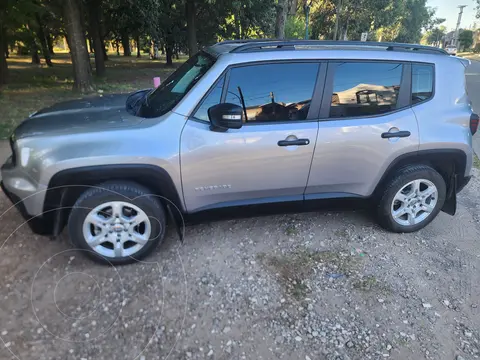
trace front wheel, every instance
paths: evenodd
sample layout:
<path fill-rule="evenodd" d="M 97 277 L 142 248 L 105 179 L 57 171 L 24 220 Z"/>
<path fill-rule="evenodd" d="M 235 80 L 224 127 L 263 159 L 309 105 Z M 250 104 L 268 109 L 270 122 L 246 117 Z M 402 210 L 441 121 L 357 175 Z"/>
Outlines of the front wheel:
<path fill-rule="evenodd" d="M 380 225 L 386 229 L 394 232 L 405 233 L 417 231 L 423 228 L 433 220 L 437 216 L 444 204 L 446 193 L 446 185 L 442 176 L 435 169 L 421 164 L 402 169 L 386 186 L 378 206 L 377 213 Z"/>
<path fill-rule="evenodd" d="M 148 190 L 139 185 L 132 183 L 122 183 L 106 183 L 85 191 L 76 202 L 69 217 L 68 226 L 69 233 L 72 243 L 82 249 L 88 250 L 87 254 L 95 260 L 102 262 L 106 262 L 116 265 L 131 263 L 150 254 L 163 239 L 165 235 L 166 218 L 162 205 L 156 197 L 150 195 Z"/>

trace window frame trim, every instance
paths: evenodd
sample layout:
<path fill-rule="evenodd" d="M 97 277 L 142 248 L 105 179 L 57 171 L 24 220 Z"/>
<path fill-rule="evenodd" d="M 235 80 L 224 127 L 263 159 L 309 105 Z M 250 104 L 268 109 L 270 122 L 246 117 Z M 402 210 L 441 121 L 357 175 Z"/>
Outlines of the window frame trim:
<path fill-rule="evenodd" d="M 226 75 L 226 70 L 224 70 L 221 74 L 211 86 L 208 90 L 200 100 L 195 107 L 188 117 L 188 119 L 202 123 L 206 124 L 210 124 L 210 121 L 203 120 L 198 118 L 194 116 L 208 96 L 214 91 L 221 79 L 225 77 L 224 83 L 222 89 L 220 100 L 220 103 L 222 103 L 223 98 L 225 90 L 225 84 L 227 80 Z"/>
<path fill-rule="evenodd" d="M 325 82 L 324 98 L 323 98 L 318 121 L 336 121 L 362 119 L 375 118 L 393 114 L 404 110 L 411 107 L 411 79 L 411 66 L 412 62 L 408 61 L 387 60 L 365 59 L 340 59 L 328 61 L 328 66 L 327 75 Z M 395 109 L 391 111 L 383 113 L 372 115 L 341 117 L 331 117 L 330 114 L 331 101 L 333 93 L 334 77 L 337 66 L 344 63 L 382 63 L 401 64 L 403 65 L 401 78 L 400 81 L 400 89 L 397 104 Z M 410 76 L 407 75 L 408 72 Z"/>
<path fill-rule="evenodd" d="M 259 65 L 278 64 L 295 64 L 314 63 L 318 65 L 318 69 L 313 90 L 310 108 L 306 120 L 284 121 L 245 122 L 242 126 L 248 126 L 285 124 L 289 124 L 311 122 L 318 122 L 318 118 L 325 89 L 325 83 L 327 72 L 327 65 L 328 61 L 320 59 L 292 59 L 290 60 L 268 60 L 247 62 L 228 65 L 204 96 L 203 96 L 189 116 L 188 119 L 205 124 L 210 124 L 210 121 L 207 121 L 196 118 L 194 115 L 203 102 L 211 93 L 223 76 L 225 77 L 220 103 L 225 103 L 226 98 L 230 81 L 230 74 L 232 69 Z"/>
<path fill-rule="evenodd" d="M 410 97 L 410 105 L 412 108 L 417 106 L 428 102 L 433 100 L 435 98 L 436 92 L 436 67 L 434 63 L 420 62 L 411 62 L 411 76 Z M 413 91 L 413 67 L 414 65 L 418 65 L 429 66 L 433 68 L 432 79 L 432 95 L 427 99 L 421 101 L 414 104 L 413 101 L 412 97 Z"/>

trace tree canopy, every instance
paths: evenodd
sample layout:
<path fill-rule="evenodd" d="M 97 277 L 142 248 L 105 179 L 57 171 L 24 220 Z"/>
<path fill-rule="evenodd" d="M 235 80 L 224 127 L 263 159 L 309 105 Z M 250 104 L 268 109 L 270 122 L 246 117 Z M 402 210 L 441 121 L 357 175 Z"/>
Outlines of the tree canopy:
<path fill-rule="evenodd" d="M 473 44 L 473 31 L 469 30 L 463 30 L 459 35 L 459 42 L 461 46 L 465 49 L 469 49 Z"/>
<path fill-rule="evenodd" d="M 153 60 L 158 58 L 160 52 L 165 53 L 167 65 L 171 65 L 175 56 L 180 53 L 194 53 L 203 46 L 227 39 L 270 38 L 304 38 L 308 18 L 309 39 L 338 39 L 359 40 L 362 33 L 369 32 L 369 40 L 409 42 L 420 42 L 422 31 L 431 32 L 431 40 L 438 37 L 438 25 L 444 21 L 435 17 L 435 10 L 427 6 L 427 0 L 134 0 L 1 0 L 0 8 L 0 84 L 8 81 L 7 55 L 15 46 L 17 53 L 30 54 L 34 63 L 40 63 L 40 54 L 48 65 L 52 67 L 53 42 L 65 37 L 71 54 L 75 77 L 75 88 L 81 91 L 90 91 L 93 86 L 88 50 L 95 54 L 95 75 L 104 76 L 106 72 L 105 61 L 109 60 L 106 48 L 112 46 L 125 56 L 132 56 L 132 46 L 137 49 L 136 56 L 142 56 L 142 52 L 147 52 Z"/>

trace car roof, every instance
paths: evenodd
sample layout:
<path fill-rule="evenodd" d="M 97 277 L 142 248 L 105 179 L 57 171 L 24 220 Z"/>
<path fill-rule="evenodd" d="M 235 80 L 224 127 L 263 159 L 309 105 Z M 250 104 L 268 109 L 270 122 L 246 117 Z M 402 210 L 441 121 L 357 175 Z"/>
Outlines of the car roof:
<path fill-rule="evenodd" d="M 256 39 L 252 40 L 234 40 L 218 43 L 204 50 L 217 57 L 223 54 L 230 53 L 252 53 L 277 51 L 320 50 L 378 50 L 394 52 L 405 52 L 444 55 L 448 55 L 444 49 L 433 47 L 414 44 L 410 44 L 387 42 L 371 42 L 349 41 L 334 41 L 312 40 L 289 40 L 267 39 Z"/>

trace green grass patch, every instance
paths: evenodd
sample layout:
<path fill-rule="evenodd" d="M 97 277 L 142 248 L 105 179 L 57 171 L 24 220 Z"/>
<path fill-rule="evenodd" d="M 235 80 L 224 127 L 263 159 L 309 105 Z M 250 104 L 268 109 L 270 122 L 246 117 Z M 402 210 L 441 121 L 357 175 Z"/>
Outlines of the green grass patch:
<path fill-rule="evenodd" d="M 473 166 L 476 168 L 480 170 L 480 161 L 479 157 L 475 154 L 473 156 Z"/>

